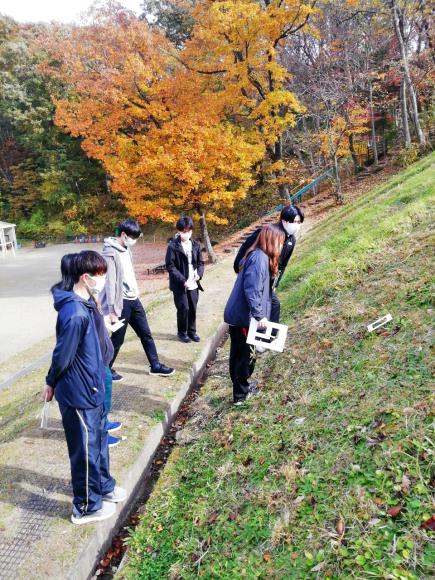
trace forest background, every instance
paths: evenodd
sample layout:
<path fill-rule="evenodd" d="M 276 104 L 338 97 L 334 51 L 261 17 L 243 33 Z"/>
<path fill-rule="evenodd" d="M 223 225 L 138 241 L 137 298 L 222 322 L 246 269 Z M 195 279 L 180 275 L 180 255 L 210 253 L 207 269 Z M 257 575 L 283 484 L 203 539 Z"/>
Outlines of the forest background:
<path fill-rule="evenodd" d="M 430 3 L 416 0 L 144 0 L 141 18 L 113 1 L 95 3 L 79 25 L 52 24 L 20 24 L 0 15 L 0 219 L 16 223 L 21 238 L 63 239 L 76 236 L 109 233 L 122 216 L 133 215 L 151 231 L 161 224 L 172 224 L 181 213 L 189 213 L 200 222 L 202 238 L 213 260 L 208 227 L 215 233 L 243 226 L 280 203 L 288 203 L 292 192 L 331 168 L 332 189 L 338 203 L 343 201 L 342 176 L 361 171 L 368 162 L 376 166 L 386 151 L 392 153 L 397 164 L 405 166 L 430 149 L 433 136 L 433 32 Z"/>

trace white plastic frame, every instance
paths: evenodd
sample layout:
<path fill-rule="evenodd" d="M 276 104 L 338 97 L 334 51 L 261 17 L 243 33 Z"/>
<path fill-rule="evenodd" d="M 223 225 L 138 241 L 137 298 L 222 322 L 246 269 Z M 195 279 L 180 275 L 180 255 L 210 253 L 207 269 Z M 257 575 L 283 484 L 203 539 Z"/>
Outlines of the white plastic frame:
<path fill-rule="evenodd" d="M 368 333 L 369 332 L 371 332 L 383 326 L 389 322 L 392 321 L 392 315 L 389 313 L 383 317 L 380 318 L 375 321 L 367 326 Z"/>
<path fill-rule="evenodd" d="M 288 326 L 268 321 L 266 329 L 259 333 L 257 329 L 259 323 L 253 318 L 251 318 L 247 339 L 247 343 L 251 345 L 262 347 L 266 349 L 278 352 L 283 352 L 287 335 Z M 272 336 L 272 332 L 275 328 L 278 331 L 277 336 L 271 340 Z"/>

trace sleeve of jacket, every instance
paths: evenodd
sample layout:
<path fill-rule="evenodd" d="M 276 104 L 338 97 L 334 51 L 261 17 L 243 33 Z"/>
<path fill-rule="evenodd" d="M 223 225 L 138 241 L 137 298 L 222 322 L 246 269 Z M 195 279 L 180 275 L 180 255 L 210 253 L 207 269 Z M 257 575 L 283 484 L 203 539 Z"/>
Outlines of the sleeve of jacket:
<path fill-rule="evenodd" d="M 251 234 L 243 243 L 240 248 L 235 258 L 233 266 L 235 273 L 239 274 L 239 266 L 241 261 L 250 247 L 254 243 L 258 236 L 262 228 L 259 228 Z"/>
<path fill-rule="evenodd" d="M 87 319 L 79 316 L 73 316 L 62 325 L 52 357 L 52 362 L 45 382 L 54 388 L 59 378 L 73 362 L 79 344 L 85 331 L 87 324 Z"/>
<path fill-rule="evenodd" d="M 292 243 L 291 247 L 286 246 L 286 251 L 282 257 L 279 264 L 280 274 L 278 281 L 278 283 L 279 283 L 283 275 L 285 270 L 294 250 L 296 244 L 296 240 L 295 236 L 292 235 L 290 239 Z M 285 244 L 287 244 L 289 240 L 286 240 Z"/>
<path fill-rule="evenodd" d="M 169 244 L 166 254 L 165 263 L 166 269 L 171 276 L 180 283 L 183 284 L 186 282 L 186 279 L 182 273 L 176 268 L 175 263 L 175 253 Z"/>
<path fill-rule="evenodd" d="M 246 299 L 249 305 L 250 313 L 257 321 L 263 318 L 262 303 L 262 297 L 264 289 L 265 279 L 266 278 L 264 269 L 261 262 L 257 257 L 253 257 L 244 267 L 243 284 L 243 288 Z"/>
<path fill-rule="evenodd" d="M 106 302 L 110 313 L 114 313 L 114 307 L 116 296 L 116 281 L 117 277 L 115 259 L 110 256 L 102 256 L 106 259 L 107 267 L 106 282 L 104 290 L 106 295 Z"/>
<path fill-rule="evenodd" d="M 198 263 L 197 271 L 199 278 L 202 279 L 204 274 L 205 267 L 205 263 L 202 257 L 201 249 L 200 244 L 198 244 L 197 249 L 197 265 Z"/>

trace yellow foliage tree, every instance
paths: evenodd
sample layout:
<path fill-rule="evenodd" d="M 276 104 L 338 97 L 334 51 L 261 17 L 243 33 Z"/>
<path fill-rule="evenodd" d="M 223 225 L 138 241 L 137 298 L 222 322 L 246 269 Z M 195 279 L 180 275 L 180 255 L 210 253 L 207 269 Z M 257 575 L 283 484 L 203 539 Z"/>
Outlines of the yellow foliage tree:
<path fill-rule="evenodd" d="M 281 198 L 285 201 L 289 199 L 287 182 L 282 178 L 284 169 L 280 163 L 283 159 L 282 135 L 286 128 L 295 125 L 298 114 L 304 110 L 293 93 L 285 87 L 290 73 L 280 63 L 280 48 L 285 39 L 303 28 L 306 34 L 318 34 L 309 23 L 309 19 L 316 11 L 314 1 L 292 0 L 266 0 L 262 2 L 255 0 L 199 0 L 192 13 L 195 22 L 191 37 L 178 57 L 186 67 L 209 79 L 209 87 L 219 91 L 227 117 L 255 131 L 258 139 L 263 142 L 270 162 L 276 169 L 274 174 Z"/>

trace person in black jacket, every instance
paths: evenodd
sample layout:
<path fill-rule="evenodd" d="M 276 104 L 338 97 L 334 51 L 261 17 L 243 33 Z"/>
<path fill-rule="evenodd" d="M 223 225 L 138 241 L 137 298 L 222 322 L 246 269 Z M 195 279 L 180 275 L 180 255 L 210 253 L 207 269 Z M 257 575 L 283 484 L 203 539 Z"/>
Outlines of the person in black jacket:
<path fill-rule="evenodd" d="M 200 245 L 196 240 L 192 240 L 193 221 L 189 216 L 179 218 L 176 225 L 177 231 L 175 238 L 170 240 L 167 250 L 165 262 L 169 277 L 169 286 L 174 296 L 174 301 L 177 311 L 177 327 L 179 340 L 184 343 L 199 342 L 200 338 L 196 330 L 196 313 L 199 294 L 199 290 L 203 290 L 200 282 L 204 273 L 204 262 L 202 258 Z"/>
<path fill-rule="evenodd" d="M 84 252 L 74 257 L 73 266 L 68 273 L 74 284 L 72 290 L 64 286 L 63 281 L 52 288 L 55 305 L 58 315 L 56 330 L 57 339 L 43 394 L 45 401 L 50 401 L 55 395 L 59 405 L 69 453 L 74 498 L 71 520 L 74 524 L 85 524 L 103 520 L 113 516 L 116 510 L 114 504 L 126 499 L 126 491 L 115 485 L 115 479 L 110 475 L 106 423 L 106 416 L 103 405 L 105 396 L 105 366 L 95 322 L 95 303 L 91 298 L 92 292 L 104 286 L 107 267 L 105 260 L 95 252 Z M 71 263 L 71 256 L 62 262 L 65 269 Z"/>
<path fill-rule="evenodd" d="M 287 206 L 282 209 L 280 216 L 280 220 L 276 225 L 284 232 L 286 237 L 279 261 L 278 272 L 272 283 L 272 309 L 270 321 L 279 323 L 280 317 L 280 302 L 275 292 L 283 275 L 294 249 L 296 242 L 296 235 L 299 231 L 304 219 L 304 215 L 301 209 L 296 206 Z M 262 228 L 259 228 L 247 238 L 240 248 L 234 262 L 234 271 L 238 274 L 240 263 L 247 251 L 253 245 L 259 234 Z"/>

